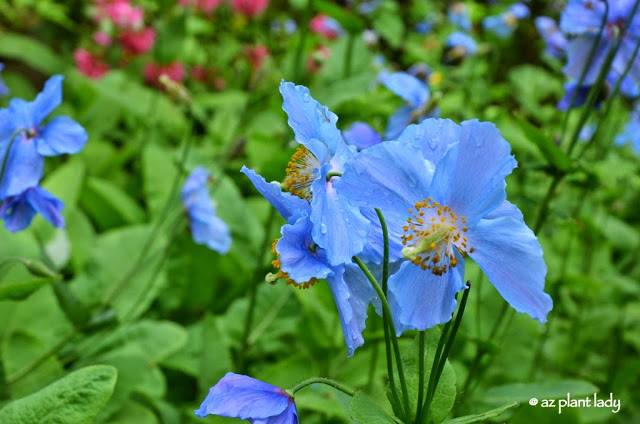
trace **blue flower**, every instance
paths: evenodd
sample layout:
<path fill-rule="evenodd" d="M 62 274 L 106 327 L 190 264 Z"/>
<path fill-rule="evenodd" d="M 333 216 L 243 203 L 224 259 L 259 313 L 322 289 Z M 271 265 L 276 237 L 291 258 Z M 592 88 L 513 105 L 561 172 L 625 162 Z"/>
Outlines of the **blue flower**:
<path fill-rule="evenodd" d="M 53 225 L 62 229 L 65 225 L 61 212 L 64 206 L 63 202 L 56 198 L 46 190 L 38 186 L 34 186 L 17 195 L 13 195 L 8 197 L 4 200 L 0 209 L 0 215 L 5 221 L 5 227 L 11 232 L 15 232 L 20 231 L 28 227 L 35 215 L 39 213 Z"/>
<path fill-rule="evenodd" d="M 0 111 L 0 163 L 5 163 L 0 184 L 0 199 L 20 194 L 29 188 L 37 186 L 42 176 L 44 160 L 44 156 L 54 156 L 67 153 L 76 153 L 83 148 L 87 140 L 87 135 L 85 131 L 77 122 L 66 116 L 58 116 L 49 120 L 44 126 L 41 122 L 61 103 L 62 97 L 61 85 L 63 77 L 58 75 L 52 77 L 47 81 L 43 90 L 33 102 L 27 102 L 21 99 L 12 99 L 9 104 L 9 108 Z"/>
<path fill-rule="evenodd" d="M 430 92 L 428 86 L 417 78 L 405 72 L 396 72 L 391 74 L 383 73 L 379 80 L 390 90 L 405 100 L 406 104 L 398 109 L 390 118 L 385 133 L 386 140 L 395 140 L 405 128 L 413 122 L 419 122 L 427 116 L 426 108 L 430 97 Z"/>
<path fill-rule="evenodd" d="M 415 31 L 419 34 L 425 35 L 431 33 L 433 29 L 434 21 L 433 17 L 429 16 L 424 19 L 416 24 L 415 27 Z"/>
<path fill-rule="evenodd" d="M 408 329 L 422 330 L 450 320 L 456 304 L 454 294 L 464 289 L 464 257 L 469 256 L 477 263 L 500 293 L 517 311 L 526 313 L 543 323 L 552 306 L 551 298 L 543 291 L 546 270 L 541 247 L 536 237 L 523 221 L 523 216 L 516 206 L 506 201 L 505 178 L 517 166 L 508 144 L 492 124 L 469 120 L 458 125 L 449 120 L 427 119 L 420 124 L 409 126 L 396 141 L 386 142 L 362 151 L 347 167 L 340 180 L 335 184 L 336 190 L 363 208 L 381 208 L 387 222 L 392 243 L 401 241 L 403 260 L 398 271 L 389 278 L 389 301 L 399 334 Z"/>
<path fill-rule="evenodd" d="M 545 52 L 552 57 L 559 59 L 565 58 L 568 42 L 563 33 L 559 29 L 554 19 L 544 16 L 540 16 L 535 18 L 535 25 L 540 35 L 545 43 Z"/>
<path fill-rule="evenodd" d="M 0 79 L 0 97 L 3 97 L 9 94 L 9 89 L 8 89 L 1 76 Z M 0 73 L 4 68 L 4 64 L 0 62 Z"/>
<path fill-rule="evenodd" d="M 454 65 L 459 64 L 467 57 L 475 54 L 477 50 L 477 45 L 474 39 L 470 36 L 464 33 L 458 31 L 451 34 L 447 37 L 443 54 L 443 63 L 447 65 Z"/>
<path fill-rule="evenodd" d="M 250 179 L 256 188 L 276 209 L 285 219 L 287 223 L 281 229 L 282 237 L 276 240 L 272 248 L 278 258 L 271 263 L 280 270 L 275 274 L 269 274 L 266 279 L 271 282 L 283 278 L 287 284 L 302 288 L 307 288 L 315 284 L 320 279 L 326 278 L 333 295 L 339 313 L 345 341 L 351 357 L 356 348 L 363 344 L 364 340 L 361 334 L 365 327 L 368 306 L 374 297 L 373 289 L 367 281 L 353 276 L 358 276 L 363 273 L 353 263 L 332 265 L 328 257 L 328 250 L 319 246 L 313 236 L 312 207 L 307 201 L 288 192 L 282 192 L 278 183 L 268 183 L 253 170 L 243 167 L 241 171 Z M 364 257 L 372 256 L 379 257 L 380 253 L 373 249 L 368 249 L 368 253 Z M 382 246 L 382 238 L 371 241 Z M 347 233 L 342 236 L 348 237 Z"/>
<path fill-rule="evenodd" d="M 640 104 L 638 104 L 632 112 L 630 116 L 630 121 L 626 125 L 624 129 L 621 133 L 616 136 L 615 141 L 616 145 L 622 145 L 630 143 L 636 152 L 640 154 Z"/>
<path fill-rule="evenodd" d="M 208 414 L 247 420 L 253 424 L 299 424 L 296 406 L 293 398 L 282 389 L 244 375 L 235 374 L 230 372 L 225 375 L 216 385 L 211 388 L 209 393 L 199 408 L 194 411 L 197 416 L 203 418 Z"/>
<path fill-rule="evenodd" d="M 369 125 L 363 122 L 354 122 L 349 128 L 349 129 L 343 132 L 343 136 L 347 144 L 355 146 L 359 151 L 380 143 L 382 142 L 382 139 L 378 133 Z"/>
<path fill-rule="evenodd" d="M 187 212 L 191 233 L 194 240 L 197 244 L 203 244 L 211 249 L 223 254 L 229 251 L 231 244 L 231 240 L 230 231 L 226 223 L 216 215 L 214 204 L 209 194 L 207 186 L 210 174 L 201 166 L 194 169 L 183 186 L 181 195 L 183 204 Z"/>
<path fill-rule="evenodd" d="M 593 86 L 585 84 L 578 87 L 576 80 L 567 82 L 563 86 L 565 90 L 565 95 L 560 101 L 557 106 L 559 110 L 564 110 L 568 109 L 575 92 L 578 91 L 571 107 L 577 107 L 581 106 L 586 102 L 589 92 Z M 619 80 L 620 76 L 616 71 L 611 70 L 606 77 L 604 84 L 604 89 L 601 90 L 594 106 L 595 109 L 599 109 L 602 103 L 611 92 Z M 620 84 L 619 90 L 621 94 L 629 98 L 634 98 L 640 96 L 640 91 L 635 81 L 627 75 Z"/>
<path fill-rule="evenodd" d="M 523 19 L 529 16 L 529 10 L 526 5 L 519 3 L 515 3 L 506 11 L 501 14 L 487 17 L 483 19 L 483 25 L 484 29 L 494 34 L 500 38 L 508 38 L 513 33 L 517 26 L 519 20 Z"/>
<path fill-rule="evenodd" d="M 447 17 L 450 23 L 456 26 L 465 31 L 470 31 L 472 27 L 472 24 L 470 19 L 468 10 L 465 4 L 460 2 L 456 2 L 449 7 L 447 11 Z"/>
<path fill-rule="evenodd" d="M 565 74 L 569 77 L 577 80 L 587 65 L 589 65 L 584 79 L 584 85 L 590 85 L 594 83 L 604 63 L 608 50 L 617 40 L 621 41 L 620 47 L 613 60 L 611 67 L 617 74 L 622 75 L 633 54 L 636 45 L 640 39 L 640 13 L 636 13 L 627 31 L 625 32 L 635 0 L 619 0 L 609 2 L 609 12 L 606 18 L 606 22 L 600 42 L 596 49 L 595 55 L 591 63 L 587 64 L 590 51 L 597 37 L 601 23 L 605 15 L 605 6 L 603 2 L 594 0 L 569 0 L 566 8 L 561 17 L 560 26 L 563 31 L 572 36 L 567 49 L 568 61 L 564 69 Z M 629 74 L 634 81 L 640 81 L 640 56 L 636 56 Z"/>

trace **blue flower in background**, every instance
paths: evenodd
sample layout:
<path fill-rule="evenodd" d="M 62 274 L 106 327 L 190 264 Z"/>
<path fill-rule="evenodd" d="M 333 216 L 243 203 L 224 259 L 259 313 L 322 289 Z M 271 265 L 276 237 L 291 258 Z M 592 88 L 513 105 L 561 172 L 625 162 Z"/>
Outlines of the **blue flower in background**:
<path fill-rule="evenodd" d="M 217 216 L 213 201 L 209 195 L 208 186 L 210 174 L 201 166 L 194 169 L 187 179 L 182 189 L 181 195 L 183 204 L 187 212 L 191 233 L 194 240 L 197 244 L 203 244 L 211 249 L 223 254 L 229 251 L 231 244 L 230 230 L 225 222 Z"/>
<path fill-rule="evenodd" d="M 335 184 L 336 190 L 363 208 L 381 208 L 387 222 L 391 242 L 401 242 L 404 260 L 389 280 L 389 300 L 398 333 L 411 329 L 423 330 L 450 320 L 456 305 L 454 294 L 464 288 L 464 258 L 469 255 L 482 269 L 499 292 L 515 309 L 543 322 L 552 306 L 551 298 L 543 291 L 546 270 L 541 247 L 536 237 L 523 221 L 523 216 L 516 206 L 506 201 L 505 178 L 517 165 L 510 153 L 510 147 L 493 124 L 469 120 L 458 125 L 449 120 L 427 119 L 420 124 L 409 126 L 396 141 L 386 142 L 362 151 L 347 167 L 341 179 Z"/>
<path fill-rule="evenodd" d="M 398 109 L 390 118 L 385 133 L 385 139 L 390 140 L 396 139 L 407 126 L 413 122 L 419 122 L 427 117 L 426 109 L 430 95 L 428 85 L 417 78 L 405 72 L 396 72 L 391 74 L 385 73 L 381 75 L 380 80 L 387 88 L 405 100 L 406 104 Z"/>
<path fill-rule="evenodd" d="M 518 21 L 529 16 L 529 10 L 527 6 L 521 3 L 516 3 L 511 5 L 509 9 L 501 14 L 487 17 L 483 19 L 483 27 L 485 30 L 494 34 L 500 38 L 509 38 L 515 30 L 518 24 Z"/>
<path fill-rule="evenodd" d="M 415 31 L 419 34 L 425 35 L 431 33 L 433 30 L 434 21 L 433 17 L 429 16 L 426 17 L 426 18 L 419 22 L 415 25 Z"/>
<path fill-rule="evenodd" d="M 470 31 L 472 27 L 472 24 L 470 19 L 468 10 L 465 4 L 460 2 L 456 2 L 449 7 L 447 11 L 447 17 L 450 23 L 456 26 L 465 31 Z"/>
<path fill-rule="evenodd" d="M 378 133 L 369 125 L 363 122 L 354 122 L 347 130 L 343 132 L 343 136 L 347 144 L 355 146 L 359 151 L 365 149 L 382 142 L 382 139 Z"/>
<path fill-rule="evenodd" d="M 584 68 L 589 65 L 584 80 L 584 85 L 590 85 L 594 83 L 604 63 L 607 52 L 616 40 L 622 41 L 610 68 L 621 76 L 632 57 L 636 45 L 640 38 L 640 13 L 636 13 L 631 22 L 629 20 L 634 4 L 634 0 L 618 0 L 609 2 L 609 12 L 606 17 L 606 21 L 601 40 L 596 49 L 596 53 L 591 63 L 587 65 L 587 60 L 591 49 L 597 37 L 600 26 L 605 14 L 605 6 L 603 2 L 594 0 L 570 0 L 561 17 L 560 26 L 563 31 L 571 36 L 567 50 L 568 61 L 564 69 L 565 74 L 570 78 L 578 80 Z M 640 55 L 635 57 L 629 75 L 636 82 L 640 82 Z"/>
<path fill-rule="evenodd" d="M 278 183 L 268 183 L 252 170 L 244 167 L 240 170 L 249 178 L 257 189 L 288 222 L 281 229 L 282 237 L 275 241 L 273 248 L 278 258 L 271 263 L 280 270 L 275 274 L 269 274 L 266 280 L 271 282 L 280 279 L 285 279 L 288 284 L 301 288 L 309 288 L 319 279 L 326 278 L 333 295 L 339 314 L 346 344 L 349 351 L 349 356 L 353 355 L 355 349 L 363 344 L 364 340 L 361 334 L 365 327 L 368 306 L 374 297 L 373 289 L 366 280 L 351 277 L 363 273 L 353 263 L 332 265 L 328 257 L 328 250 L 318 245 L 313 236 L 312 207 L 307 201 L 288 192 L 282 192 Z M 347 241 L 350 235 L 345 233 L 336 233 L 337 242 L 343 240 Z M 375 243 L 382 247 L 382 241 L 380 237 Z M 370 254 L 379 257 L 378 251 Z"/>
<path fill-rule="evenodd" d="M 636 152 L 640 154 L 640 104 L 637 104 L 635 108 L 631 113 L 630 120 L 626 125 L 622 133 L 616 136 L 615 141 L 616 145 L 622 145 L 630 143 Z"/>
<path fill-rule="evenodd" d="M 535 18 L 535 25 L 539 34 L 545 43 L 545 52 L 549 55 L 558 59 L 565 58 L 568 41 L 558 27 L 554 19 L 544 16 L 540 16 Z"/>
<path fill-rule="evenodd" d="M 84 146 L 88 138 L 84 128 L 67 116 L 58 116 L 51 119 L 43 126 L 42 121 L 62 102 L 62 76 L 57 75 L 50 78 L 45 84 L 43 91 L 37 96 L 33 102 L 27 102 L 21 99 L 11 99 L 8 109 L 0 110 L 0 162 L 5 164 L 1 174 L 2 178 L 0 185 L 0 199 L 5 199 L 10 196 L 18 195 L 27 189 L 38 185 L 43 173 L 44 156 L 54 156 L 67 153 L 73 154 L 79 152 Z"/>
<path fill-rule="evenodd" d="M 445 65 L 455 65 L 459 64 L 467 57 L 473 55 L 477 52 L 477 45 L 474 39 L 470 36 L 461 32 L 454 32 L 447 37 L 442 60 Z"/>
<path fill-rule="evenodd" d="M 557 106 L 559 110 L 564 110 L 568 109 L 575 92 L 578 91 L 571 107 L 580 107 L 585 103 L 592 85 L 582 85 L 578 88 L 577 81 L 569 81 L 563 85 L 565 90 L 565 96 L 559 102 Z M 613 70 L 608 73 L 605 82 L 604 89 L 601 90 L 594 106 L 595 109 L 599 109 L 602 103 L 611 92 L 621 76 Z M 627 75 L 622 81 L 619 88 L 620 93 L 626 97 L 633 99 L 640 95 L 640 90 L 635 81 Z"/>
<path fill-rule="evenodd" d="M 17 195 L 13 195 L 5 198 L 0 209 L 0 215 L 5 221 L 5 227 L 11 232 L 16 232 L 24 229 L 29 226 L 36 213 L 39 213 L 53 225 L 58 228 L 62 228 L 66 225 L 61 213 L 64 206 L 63 202 L 56 198 L 46 190 L 38 186 L 34 186 Z"/>
<path fill-rule="evenodd" d="M 0 97 L 3 97 L 9 94 L 9 89 L 8 89 L 1 76 L 0 79 Z M 0 64 L 0 72 L 4 69 L 4 65 L 1 61 Z"/>
<path fill-rule="evenodd" d="M 197 416 L 203 418 L 208 414 L 247 420 L 253 424 L 299 424 L 296 406 L 293 398 L 282 389 L 244 375 L 235 374 L 230 372 L 225 375 L 216 385 L 212 387 L 199 409 L 194 411 Z"/>

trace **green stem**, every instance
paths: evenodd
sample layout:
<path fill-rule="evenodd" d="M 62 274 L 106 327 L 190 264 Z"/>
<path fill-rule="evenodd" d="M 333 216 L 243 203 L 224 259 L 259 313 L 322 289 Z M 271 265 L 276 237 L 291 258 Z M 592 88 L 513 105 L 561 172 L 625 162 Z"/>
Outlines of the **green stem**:
<path fill-rule="evenodd" d="M 299 30 L 300 36 L 298 45 L 295 53 L 294 74 L 294 81 L 299 82 L 302 76 L 304 47 L 305 47 L 308 30 L 309 23 L 313 13 L 314 5 L 313 7 L 314 0 L 308 0 L 307 5 L 301 25 Z"/>
<path fill-rule="evenodd" d="M 364 272 L 380 299 L 383 311 L 383 320 L 388 317 L 386 324 L 391 335 L 385 334 L 385 338 L 391 340 L 396 359 L 396 362 L 399 378 L 401 385 L 405 415 L 408 416 L 410 411 L 407 387 L 399 348 L 397 340 L 395 327 L 388 302 L 382 289 L 375 278 L 361 259 L 354 255 L 353 260 L 360 268 Z M 392 373 L 389 376 L 391 380 Z"/>
<path fill-rule="evenodd" d="M 383 235 L 383 269 L 382 290 L 386 297 L 387 291 L 389 271 L 389 243 L 388 228 L 385 220 L 381 210 L 376 208 L 375 210 L 380 222 Z"/>
<path fill-rule="evenodd" d="M 327 385 L 336 389 L 350 396 L 354 396 L 356 392 L 352 389 L 336 381 L 327 378 L 319 377 L 313 377 L 302 382 L 287 391 L 293 395 L 300 390 L 312 384 L 318 383 Z"/>
<path fill-rule="evenodd" d="M 446 363 L 450 351 L 454 341 L 464 313 L 471 286 L 470 280 L 467 283 L 468 287 L 464 292 L 454 323 L 448 335 L 446 344 L 439 359 L 439 361 L 433 386 L 430 391 L 428 391 L 423 410 L 424 411 L 423 416 L 425 420 L 428 416 L 429 410 L 432 402 L 435 396 L 435 392 Z M 434 363 L 436 362 L 436 358 L 434 358 Z"/>
<path fill-rule="evenodd" d="M 343 78 L 349 78 L 351 74 L 352 62 L 353 51 L 355 42 L 355 35 L 350 33 L 347 40 L 347 44 L 345 52 L 344 65 L 343 74 Z"/>
<path fill-rule="evenodd" d="M 417 416 L 416 423 L 418 424 L 423 421 L 423 416 L 425 413 L 425 409 L 424 409 L 426 401 L 434 389 L 433 388 L 435 384 L 435 379 L 439 362 L 445 343 L 446 338 L 449 333 L 451 325 L 451 320 L 445 324 L 445 325 L 441 333 L 432 363 L 427 390 L 427 396 L 424 401 L 421 400 L 420 408 L 420 412 Z"/>
<path fill-rule="evenodd" d="M 555 174 L 541 205 L 533 231 L 537 234 L 541 229 L 547 217 L 550 203 L 555 194 L 556 189 L 563 177 L 563 174 Z"/>
<path fill-rule="evenodd" d="M 425 354 L 425 346 L 426 342 L 425 331 L 419 331 L 419 337 L 418 372 L 419 376 L 418 385 L 418 389 L 416 413 L 416 423 L 419 423 L 420 417 L 421 417 L 424 392 L 425 368 L 424 358 Z"/>

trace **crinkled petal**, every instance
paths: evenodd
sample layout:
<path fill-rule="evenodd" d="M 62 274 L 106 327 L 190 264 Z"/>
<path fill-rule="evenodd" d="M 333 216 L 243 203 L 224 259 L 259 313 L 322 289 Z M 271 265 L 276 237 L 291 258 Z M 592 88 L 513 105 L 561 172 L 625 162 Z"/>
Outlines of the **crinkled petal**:
<path fill-rule="evenodd" d="M 389 295 L 389 302 L 398 337 L 406 330 L 416 329 L 421 331 L 446 322 L 450 320 L 456 308 L 455 294 L 465 288 L 463 281 L 464 269 L 464 260 L 460 259 L 458 265 L 441 276 L 437 276 L 429 270 L 424 270 L 408 261 L 404 261 L 397 272 L 389 277 L 388 285 Z"/>
<path fill-rule="evenodd" d="M 510 174 L 517 164 L 511 153 L 510 145 L 504 140 L 495 126 L 489 122 L 482 123 L 475 120 L 462 122 L 461 126 L 460 143 L 452 145 L 444 156 L 436 165 L 435 171 L 430 189 L 433 199 L 450 207 L 459 216 L 465 216 L 470 225 L 474 223 L 500 205 L 506 198 L 505 185 L 505 177 Z"/>
<path fill-rule="evenodd" d="M 382 139 L 378 133 L 369 125 L 363 122 L 354 122 L 349 129 L 343 132 L 344 139 L 349 144 L 355 146 L 359 151 L 373 146 L 382 142 Z"/>
<path fill-rule="evenodd" d="M 256 188 L 289 223 L 297 212 L 301 211 L 310 212 L 310 206 L 307 201 L 291 194 L 287 192 L 283 192 L 277 183 L 267 183 L 265 179 L 254 171 L 243 165 L 241 172 L 245 174 L 249 178 Z"/>
<path fill-rule="evenodd" d="M 563 32 L 571 34 L 583 34 L 588 33 L 593 34 L 597 34 L 605 13 L 605 6 L 603 2 L 597 1 L 590 1 L 590 5 L 589 9 L 585 0 L 570 0 L 561 16 L 560 25 Z"/>
<path fill-rule="evenodd" d="M 318 150 L 317 145 L 308 145 L 311 139 L 319 140 L 326 146 L 330 157 L 336 150 L 339 142 L 344 141 L 341 134 L 336 125 L 338 118 L 335 114 L 312 98 L 307 87 L 282 81 L 280 85 L 280 91 L 283 97 L 283 110 L 287 113 L 289 126 L 294 130 L 296 141 L 306 146 L 322 163 L 327 155 L 323 152 L 313 150 Z"/>
<path fill-rule="evenodd" d="M 291 401 L 288 406 L 283 413 L 276 416 L 265 419 L 256 419 L 249 421 L 253 424 L 299 424 L 298 418 L 297 411 L 295 403 Z"/>
<path fill-rule="evenodd" d="M 422 151 L 424 158 L 433 163 L 436 164 L 448 149 L 449 145 L 459 142 L 461 126 L 448 119 L 426 119 L 419 124 L 415 124 L 411 125 L 405 129 L 397 140 L 403 143 L 411 143 L 420 147 Z"/>
<path fill-rule="evenodd" d="M 18 195 L 27 189 L 36 186 L 39 182 L 43 174 L 44 158 L 38 154 L 34 141 L 26 138 L 22 135 L 18 135 L 14 140 L 11 146 L 2 174 L 2 180 L 0 183 L 0 198 L 6 198 L 10 196 Z"/>
<path fill-rule="evenodd" d="M 281 389 L 248 376 L 235 374 L 230 372 L 225 375 L 215 386 L 210 389 L 209 393 L 195 414 L 199 417 L 204 417 L 209 414 L 244 419 L 266 419 L 282 414 L 289 408 L 289 404 L 294 401 Z"/>
<path fill-rule="evenodd" d="M 194 242 L 205 245 L 211 249 L 225 255 L 230 249 L 232 239 L 229 228 L 223 220 L 214 214 L 210 214 L 206 216 L 189 214 L 189 224 Z"/>
<path fill-rule="evenodd" d="M 59 116 L 50 120 L 42 130 L 36 141 L 38 153 L 45 156 L 54 156 L 62 154 L 74 154 L 82 150 L 88 138 L 87 134 L 83 127 L 69 117 L 63 116 Z"/>
<path fill-rule="evenodd" d="M 522 212 L 518 208 L 518 207 L 506 200 L 502 204 L 488 214 L 483 217 L 483 219 L 494 219 L 506 216 L 510 217 L 514 219 L 522 221 L 524 220 Z"/>
<path fill-rule="evenodd" d="M 275 246 L 278 253 L 282 271 L 286 272 L 293 280 L 299 283 L 303 283 L 315 278 L 320 279 L 325 278 L 333 272 L 332 268 L 328 266 L 324 250 L 319 248 L 314 252 L 312 252 L 314 242 L 311 236 L 311 231 L 312 225 L 309 217 L 305 214 L 292 224 L 285 224 L 281 230 L 282 236 Z"/>
<path fill-rule="evenodd" d="M 320 177 L 315 180 L 311 187 L 313 193 L 311 213 L 311 220 L 313 224 L 312 236 L 314 241 L 326 251 L 328 261 L 333 266 L 351 262 L 351 258 L 362 251 L 369 228 L 369 221 L 363 217 L 358 207 L 350 204 L 347 197 L 339 195 L 331 182 L 326 182 L 326 175 L 331 167 L 328 163 L 320 169 Z M 332 181 L 340 178 L 333 176 Z"/>
<path fill-rule="evenodd" d="M 382 77 L 381 82 L 390 90 L 402 98 L 411 105 L 415 109 L 419 109 L 423 107 L 428 100 L 430 95 L 429 89 L 427 85 L 414 76 L 404 72 L 394 72 L 396 73 L 386 74 Z"/>
<path fill-rule="evenodd" d="M 405 129 L 413 120 L 413 114 L 416 109 L 412 106 L 406 105 L 397 109 L 397 110 L 389 119 L 385 132 L 385 138 L 388 140 L 396 140 Z"/>
<path fill-rule="evenodd" d="M 519 312 L 526 313 L 543 323 L 552 307 L 552 301 L 549 295 L 543 291 L 547 269 L 542 256 L 542 249 L 536 237 L 523 221 L 508 216 L 504 216 L 499 218 L 479 221 L 477 225 L 469 228 L 467 235 L 470 244 L 474 249 L 470 256 L 486 274 L 489 280 L 496 288 L 507 302 Z"/>
<path fill-rule="evenodd" d="M 44 119 L 47 116 L 62 102 L 62 82 L 64 77 L 60 75 L 55 75 L 50 78 L 46 82 L 43 89 L 30 104 L 31 112 L 33 115 L 33 120 L 36 125 L 40 124 Z"/>
<path fill-rule="evenodd" d="M 343 331 L 345 341 L 349 352 L 348 357 L 353 356 L 355 350 L 364 343 L 362 332 L 366 328 L 367 309 L 374 296 L 374 291 L 372 287 L 368 282 L 363 280 L 359 275 L 364 273 L 355 265 L 351 264 L 346 267 L 339 267 L 334 269 L 334 273 L 326 278 L 331 290 L 338 309 Z"/>
<path fill-rule="evenodd" d="M 65 228 L 65 221 L 61 214 L 64 207 L 64 203 L 42 187 L 36 186 L 26 191 L 25 196 L 26 200 L 36 212 L 40 214 L 55 227 L 61 228 Z"/>

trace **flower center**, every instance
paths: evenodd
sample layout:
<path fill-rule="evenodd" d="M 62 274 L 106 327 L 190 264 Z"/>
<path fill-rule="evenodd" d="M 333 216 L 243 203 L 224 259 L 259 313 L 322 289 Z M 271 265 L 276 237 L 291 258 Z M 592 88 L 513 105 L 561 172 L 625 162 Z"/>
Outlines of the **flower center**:
<path fill-rule="evenodd" d="M 515 27 L 518 21 L 518 18 L 511 12 L 505 12 L 504 16 L 503 14 L 503 19 L 506 25 L 510 27 Z"/>
<path fill-rule="evenodd" d="M 270 263 L 279 271 L 276 273 L 269 273 L 265 278 L 267 282 L 271 284 L 275 284 L 278 279 L 285 279 L 285 283 L 288 285 L 291 285 L 300 289 L 306 289 L 314 285 L 318 280 L 314 277 L 307 282 L 301 283 L 296 282 L 289 277 L 288 273 L 281 271 L 280 254 L 276 250 L 276 245 L 279 239 L 277 237 L 272 244 L 271 251 L 272 253 L 276 254 L 276 258 Z M 312 245 L 308 247 L 312 253 L 314 252 L 317 247 L 316 245 Z"/>
<path fill-rule="evenodd" d="M 423 270 L 429 270 L 436 275 L 442 275 L 455 266 L 459 263 L 454 251 L 463 256 L 475 250 L 469 246 L 468 239 L 463 235 L 467 230 L 465 216 L 457 216 L 449 206 L 443 205 L 429 198 L 415 203 L 414 208 L 407 209 L 410 215 L 406 220 L 407 224 L 403 228 L 402 243 L 404 247 L 402 253 L 404 257 Z"/>
<path fill-rule="evenodd" d="M 300 146 L 296 151 L 288 164 L 284 181 L 284 186 L 286 190 L 299 197 L 310 201 L 312 196 L 311 189 L 311 185 L 317 177 L 313 170 L 320 168 L 320 164 L 316 157 L 304 146 Z"/>

